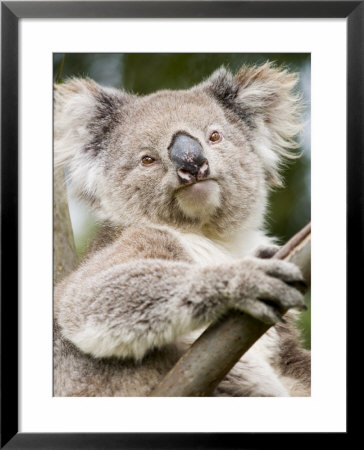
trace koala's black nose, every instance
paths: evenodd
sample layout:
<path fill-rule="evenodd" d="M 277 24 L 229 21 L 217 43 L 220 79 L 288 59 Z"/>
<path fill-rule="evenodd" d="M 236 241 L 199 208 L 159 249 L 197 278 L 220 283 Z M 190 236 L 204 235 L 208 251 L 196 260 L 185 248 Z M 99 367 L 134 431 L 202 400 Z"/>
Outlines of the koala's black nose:
<path fill-rule="evenodd" d="M 169 148 L 171 161 L 173 162 L 176 168 L 178 177 L 182 183 L 191 183 L 205 179 L 210 173 L 208 161 L 203 154 L 203 150 L 199 142 L 190 136 L 180 133 L 175 136 Z"/>

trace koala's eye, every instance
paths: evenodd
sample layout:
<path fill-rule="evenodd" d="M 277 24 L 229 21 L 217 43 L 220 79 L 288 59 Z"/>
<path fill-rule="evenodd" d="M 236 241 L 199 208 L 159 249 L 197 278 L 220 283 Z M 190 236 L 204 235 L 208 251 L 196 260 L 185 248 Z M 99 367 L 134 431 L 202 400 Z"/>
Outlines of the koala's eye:
<path fill-rule="evenodd" d="M 221 136 L 219 132 L 218 131 L 214 131 L 210 134 L 209 139 L 209 141 L 215 143 L 220 141 L 221 140 Z"/>
<path fill-rule="evenodd" d="M 152 164 L 156 161 L 155 160 L 153 157 L 146 155 L 141 158 L 141 161 L 144 166 L 147 166 Z"/>

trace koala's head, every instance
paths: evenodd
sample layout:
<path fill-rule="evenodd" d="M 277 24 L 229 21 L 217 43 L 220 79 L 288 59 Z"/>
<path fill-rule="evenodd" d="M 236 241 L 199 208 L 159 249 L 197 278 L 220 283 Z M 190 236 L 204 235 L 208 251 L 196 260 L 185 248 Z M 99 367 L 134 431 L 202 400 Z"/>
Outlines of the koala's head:
<path fill-rule="evenodd" d="M 72 190 L 79 197 L 87 201 L 101 219 L 125 226 L 137 223 L 169 224 L 185 230 L 198 230 L 221 235 L 246 227 L 261 225 L 264 213 L 266 196 L 270 185 L 279 183 L 279 164 L 282 157 L 290 156 L 289 151 L 297 146 L 294 138 L 300 130 L 299 115 L 299 96 L 293 92 L 297 82 L 296 75 L 274 68 L 270 63 L 259 67 L 244 67 L 234 76 L 224 68 L 220 68 L 202 83 L 187 90 L 174 91 L 164 90 L 145 96 L 136 96 L 120 90 L 102 87 L 89 79 L 73 79 L 55 87 L 55 164 L 68 166 L 68 176 Z"/>

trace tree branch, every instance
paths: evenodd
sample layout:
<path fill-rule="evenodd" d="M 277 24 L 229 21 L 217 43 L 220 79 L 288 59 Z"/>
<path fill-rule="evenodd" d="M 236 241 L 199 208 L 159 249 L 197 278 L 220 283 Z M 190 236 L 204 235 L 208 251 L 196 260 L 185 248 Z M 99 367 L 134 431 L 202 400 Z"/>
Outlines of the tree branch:
<path fill-rule="evenodd" d="M 271 327 L 248 315 L 232 310 L 219 321 L 211 325 L 193 344 L 166 376 L 157 388 L 152 392 L 151 396 L 158 397 L 204 396 L 210 395 L 224 377 L 248 349 Z M 309 223 L 279 250 L 273 257 L 293 262 L 299 266 L 308 284 L 310 283 L 311 259 L 311 227 Z"/>

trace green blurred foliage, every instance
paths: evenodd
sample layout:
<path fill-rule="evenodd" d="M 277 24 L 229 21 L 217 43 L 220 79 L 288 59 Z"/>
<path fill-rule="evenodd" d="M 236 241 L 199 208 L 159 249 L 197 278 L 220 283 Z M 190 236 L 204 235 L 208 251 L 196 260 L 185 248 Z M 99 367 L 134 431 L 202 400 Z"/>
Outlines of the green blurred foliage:
<path fill-rule="evenodd" d="M 302 139 L 302 147 L 297 151 L 302 152 L 302 157 L 286 164 L 282 173 L 285 181 L 285 188 L 274 190 L 271 194 L 269 211 L 266 223 L 269 234 L 278 238 L 279 243 L 283 243 L 310 221 L 310 127 L 309 123 L 310 113 L 310 54 L 302 53 L 249 53 L 245 54 L 215 53 L 161 53 L 115 54 L 111 53 L 97 54 L 88 54 L 73 53 L 69 54 L 54 54 L 54 80 L 60 82 L 71 76 L 89 77 L 103 85 L 126 89 L 138 94 L 147 94 L 159 89 L 181 89 L 188 88 L 209 76 L 214 70 L 223 65 L 236 72 L 242 64 L 261 64 L 267 61 L 273 61 L 291 71 L 299 72 L 301 81 L 299 88 L 302 94 L 304 109 L 304 118 L 307 123 Z M 308 347 L 310 344 L 310 310 L 301 316 L 300 323 L 304 330 L 303 336 Z M 87 221 L 86 233 L 81 233 L 77 247 L 81 254 L 94 229 Z"/>
<path fill-rule="evenodd" d="M 298 321 L 298 327 L 301 332 L 301 336 L 304 347 L 310 349 L 311 347 L 311 290 L 309 290 L 309 291 L 306 295 L 305 301 L 307 306 L 307 311 L 304 311 L 306 312 L 300 314 Z"/>

